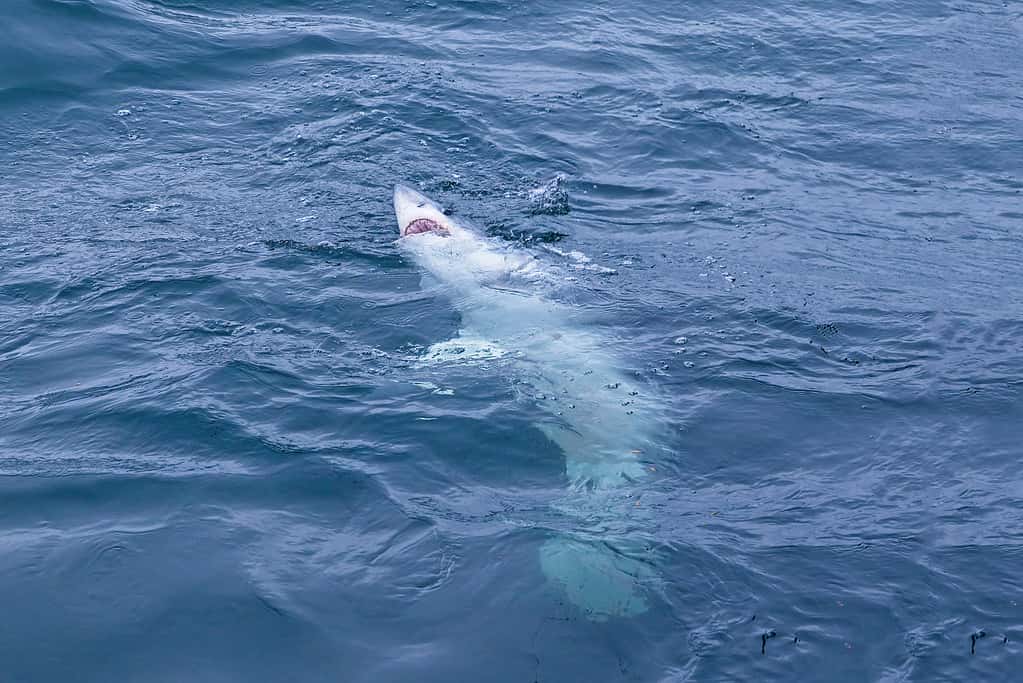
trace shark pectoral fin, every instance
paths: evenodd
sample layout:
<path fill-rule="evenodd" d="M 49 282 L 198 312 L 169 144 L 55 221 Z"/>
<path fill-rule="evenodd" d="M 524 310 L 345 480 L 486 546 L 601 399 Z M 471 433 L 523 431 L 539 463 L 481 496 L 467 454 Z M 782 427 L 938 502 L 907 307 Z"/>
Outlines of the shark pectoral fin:
<path fill-rule="evenodd" d="M 573 488 L 604 490 L 619 487 L 633 483 L 644 475 L 643 465 L 633 458 L 600 458 L 591 460 L 570 458 L 566 462 L 566 474 Z"/>
<path fill-rule="evenodd" d="M 605 446 L 595 445 L 593 441 L 559 423 L 549 422 L 538 425 L 542 432 L 562 449 L 565 455 L 565 472 L 571 487 L 578 490 L 587 489 L 610 489 L 633 483 L 643 478 L 646 473 L 644 466 L 633 450 L 624 448 L 612 449 Z"/>
<path fill-rule="evenodd" d="M 624 555 L 603 542 L 590 543 L 567 537 L 560 536 L 547 540 L 540 548 L 540 562 L 543 574 L 563 588 L 569 601 L 584 612 L 593 621 L 604 621 L 611 617 L 627 617 L 647 612 L 648 606 L 641 584 L 653 578 L 654 572 L 647 564 Z"/>

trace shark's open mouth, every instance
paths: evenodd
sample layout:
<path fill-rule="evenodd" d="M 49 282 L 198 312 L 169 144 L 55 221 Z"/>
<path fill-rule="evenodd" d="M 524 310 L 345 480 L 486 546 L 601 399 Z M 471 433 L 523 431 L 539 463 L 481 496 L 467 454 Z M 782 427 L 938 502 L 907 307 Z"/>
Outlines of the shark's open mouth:
<path fill-rule="evenodd" d="M 421 233 L 434 232 L 442 236 L 448 236 L 449 232 L 444 226 L 430 219 L 424 218 L 420 218 L 413 221 L 406 226 L 402 232 L 403 237 Z"/>

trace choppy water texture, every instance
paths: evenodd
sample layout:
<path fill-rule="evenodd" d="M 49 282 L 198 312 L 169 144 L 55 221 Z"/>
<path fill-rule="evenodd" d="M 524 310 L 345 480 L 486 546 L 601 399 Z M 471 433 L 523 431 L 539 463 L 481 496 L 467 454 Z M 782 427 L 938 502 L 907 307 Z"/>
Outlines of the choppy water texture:
<path fill-rule="evenodd" d="M 3 681 L 416 681 L 1011 680 L 1023 660 L 1023 474 L 1023 302 L 1023 6 L 1018 2 L 472 2 L 277 0 L 6 0 L 0 9 L 0 673 Z M 422 364 L 424 350 L 459 330 L 458 308 L 396 248 L 390 189 L 397 180 L 415 183 L 492 237 L 537 256 L 561 284 L 552 290 L 664 406 L 662 451 L 652 452 L 638 498 L 657 576 L 642 615 L 590 620 L 544 579 L 537 553 L 561 522 L 550 502 L 565 488 L 564 454 L 535 426 L 542 411 L 494 361 Z"/>

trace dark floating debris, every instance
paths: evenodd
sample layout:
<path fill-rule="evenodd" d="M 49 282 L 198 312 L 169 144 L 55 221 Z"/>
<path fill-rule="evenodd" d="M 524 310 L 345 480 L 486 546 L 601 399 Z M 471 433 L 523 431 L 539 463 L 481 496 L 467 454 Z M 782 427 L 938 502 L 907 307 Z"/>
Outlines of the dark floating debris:
<path fill-rule="evenodd" d="M 976 642 L 980 639 L 986 636 L 986 631 L 980 630 L 970 636 L 971 642 L 971 655 L 975 654 Z"/>
<path fill-rule="evenodd" d="M 544 185 L 529 192 L 531 207 L 529 213 L 533 215 L 564 215 L 570 212 L 569 202 L 565 176 L 559 175 Z"/>
<path fill-rule="evenodd" d="M 773 630 L 763 633 L 761 636 L 762 643 L 761 654 L 766 654 L 766 642 L 770 639 L 775 637 L 777 633 Z"/>

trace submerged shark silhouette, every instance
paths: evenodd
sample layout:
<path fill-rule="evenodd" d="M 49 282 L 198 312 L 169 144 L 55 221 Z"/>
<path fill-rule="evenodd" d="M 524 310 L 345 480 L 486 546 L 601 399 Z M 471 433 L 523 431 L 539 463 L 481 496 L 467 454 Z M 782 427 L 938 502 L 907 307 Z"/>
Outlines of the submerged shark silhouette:
<path fill-rule="evenodd" d="M 410 186 L 396 185 L 393 198 L 400 238 L 398 245 L 447 289 L 462 318 L 461 338 L 481 340 L 512 352 L 520 378 L 540 396 L 558 400 L 542 402 L 551 418 L 538 426 L 564 452 L 569 486 L 559 508 L 586 522 L 572 533 L 557 532 L 540 547 L 540 566 L 545 575 L 561 585 L 570 601 L 596 620 L 641 613 L 648 608 L 643 586 L 655 577 L 649 562 L 635 555 L 648 556 L 645 550 L 637 552 L 643 530 L 630 492 L 646 470 L 637 456 L 651 445 L 657 405 L 631 385 L 602 337 L 572 322 L 571 310 L 531 290 L 498 286 L 512 278 L 528 284 L 541 269 L 533 256 L 502 247 L 453 220 L 434 202 Z"/>

